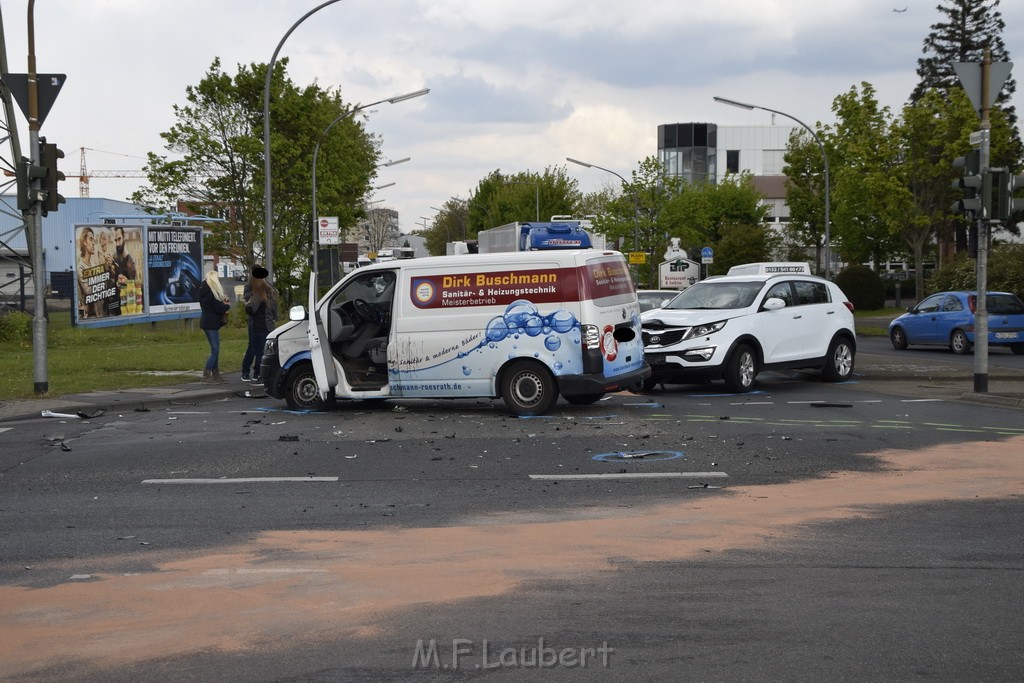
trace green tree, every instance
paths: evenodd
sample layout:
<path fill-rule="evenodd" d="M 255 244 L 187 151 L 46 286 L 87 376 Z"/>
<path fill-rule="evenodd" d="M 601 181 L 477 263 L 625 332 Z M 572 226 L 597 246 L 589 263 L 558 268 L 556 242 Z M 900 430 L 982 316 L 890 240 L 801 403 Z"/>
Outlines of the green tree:
<path fill-rule="evenodd" d="M 902 218 L 910 208 L 910 195 L 896 171 L 901 159 L 893 117 L 888 107 L 880 107 L 871 84 L 863 82 L 859 93 L 855 87 L 835 98 L 832 108 L 838 118 L 834 128 L 827 129 L 830 169 L 830 174 L 835 190 L 832 194 L 832 238 L 839 246 L 842 257 L 847 263 L 883 262 L 902 250 L 898 237 Z"/>
<path fill-rule="evenodd" d="M 425 241 L 425 247 L 430 255 L 443 255 L 447 253 L 447 243 L 457 241 L 464 241 L 468 239 L 469 222 L 468 215 L 468 206 L 466 201 L 453 196 L 442 205 L 430 228 L 420 231 Z"/>
<path fill-rule="evenodd" d="M 547 221 L 554 215 L 571 214 L 582 198 L 577 181 L 568 176 L 564 167 L 548 167 L 540 174 L 528 171 L 507 175 L 496 169 L 479 182 L 475 190 L 471 192 L 468 204 L 468 237 L 474 239 L 478 231 L 514 222 Z"/>
<path fill-rule="evenodd" d="M 155 213 L 174 212 L 181 206 L 198 213 L 222 215 L 226 222 L 207 224 L 206 252 L 236 256 L 247 263 L 264 262 L 263 101 L 266 65 L 239 66 L 235 76 L 224 73 L 217 58 L 198 85 L 186 87 L 186 104 L 174 106 L 175 123 L 162 135 L 168 155 L 149 154 L 146 168 L 149 185 L 134 193 L 133 199 Z M 302 286 L 296 275 L 308 268 L 313 225 L 311 213 L 311 164 L 314 147 L 328 125 L 341 113 L 352 108 L 342 103 L 340 92 L 313 85 L 297 88 L 286 75 L 287 58 L 276 62 L 271 87 L 271 138 L 274 204 L 273 233 L 275 283 L 288 303 L 292 290 Z M 369 190 L 378 156 L 378 142 L 364 130 L 361 119 L 347 118 L 339 121 L 322 141 L 318 158 L 318 213 L 338 216 L 341 230 L 350 229 L 362 215 L 362 199 Z"/>
<path fill-rule="evenodd" d="M 784 157 L 785 165 L 782 171 L 785 175 L 786 201 L 789 208 L 789 222 L 783 225 L 780 237 L 795 260 L 803 260 L 808 249 L 814 249 L 816 272 L 824 272 L 823 249 L 825 238 L 825 212 L 824 159 L 820 146 L 807 131 L 800 129 L 792 133 Z M 829 151 L 826 132 L 818 122 L 816 132 L 825 147 L 825 153 L 830 160 L 835 156 Z"/>

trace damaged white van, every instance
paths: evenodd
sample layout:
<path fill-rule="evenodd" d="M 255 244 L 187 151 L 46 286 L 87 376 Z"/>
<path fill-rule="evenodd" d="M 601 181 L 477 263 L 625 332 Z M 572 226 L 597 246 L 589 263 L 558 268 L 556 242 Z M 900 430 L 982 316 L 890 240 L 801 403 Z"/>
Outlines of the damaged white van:
<path fill-rule="evenodd" d="M 640 336 L 640 312 L 635 289 L 622 253 L 592 250 L 517 252 L 433 257 L 376 264 L 353 271 L 316 302 L 315 275 L 311 277 L 309 315 L 299 306 L 291 311 L 291 321 L 269 334 L 260 371 L 269 395 L 285 399 L 292 410 L 320 409 L 334 399 L 435 398 L 499 397 L 514 415 L 540 415 L 550 411 L 560 395 L 573 404 L 591 404 L 608 393 L 636 385 L 649 376 Z"/>

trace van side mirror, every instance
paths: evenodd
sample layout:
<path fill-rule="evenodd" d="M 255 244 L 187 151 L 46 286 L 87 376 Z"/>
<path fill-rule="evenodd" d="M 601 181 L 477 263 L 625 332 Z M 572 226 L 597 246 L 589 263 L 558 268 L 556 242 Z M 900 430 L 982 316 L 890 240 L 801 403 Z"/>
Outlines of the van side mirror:
<path fill-rule="evenodd" d="M 304 306 L 300 305 L 297 305 L 290 308 L 289 313 L 289 321 L 300 321 L 306 319 L 306 314 Z"/>

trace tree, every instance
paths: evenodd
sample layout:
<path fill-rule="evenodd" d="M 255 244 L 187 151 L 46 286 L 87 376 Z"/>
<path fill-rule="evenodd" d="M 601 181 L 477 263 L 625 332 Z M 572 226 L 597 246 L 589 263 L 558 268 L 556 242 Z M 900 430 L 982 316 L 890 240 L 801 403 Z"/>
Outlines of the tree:
<path fill-rule="evenodd" d="M 843 259 L 848 263 L 883 262 L 901 250 L 898 234 L 901 226 L 901 218 L 909 210 L 910 194 L 896 171 L 901 157 L 893 117 L 888 107 L 880 107 L 871 84 L 863 82 L 859 93 L 855 87 L 835 98 L 832 108 L 838 118 L 834 128 L 826 128 L 827 148 L 830 152 L 830 175 L 835 187 L 832 205 L 832 240 L 838 243 Z"/>
<path fill-rule="evenodd" d="M 447 243 L 457 241 L 467 241 L 468 237 L 469 223 L 467 202 L 457 197 L 452 197 L 443 204 L 431 227 L 421 231 L 427 251 L 432 255 L 443 255 L 447 253 Z"/>
<path fill-rule="evenodd" d="M 367 213 L 366 218 L 361 221 L 357 227 L 360 242 L 365 242 L 369 252 L 375 253 L 386 247 L 395 243 L 400 237 L 398 215 L 396 210 L 388 208 L 372 208 Z"/>
<path fill-rule="evenodd" d="M 920 79 L 910 98 L 911 103 L 917 103 L 929 89 L 936 89 L 945 97 L 960 85 L 953 66 L 957 62 L 982 62 L 984 50 L 988 48 L 992 61 L 1011 61 L 1002 39 L 1005 24 L 998 9 L 999 0 L 945 0 L 935 8 L 946 18 L 933 24 L 929 35 L 925 38 L 922 51 L 926 56 L 919 59 L 917 73 Z M 1011 77 L 1006 80 L 996 99 L 996 104 L 1004 108 L 1012 127 L 1016 122 L 1014 108 L 1006 105 L 1016 90 L 1015 80 Z"/>
<path fill-rule="evenodd" d="M 198 85 L 186 87 L 186 104 L 174 107 L 175 124 L 162 135 L 168 155 L 149 154 L 146 168 L 149 185 L 136 192 L 132 198 L 155 214 L 178 210 L 179 202 L 198 213 L 223 215 L 226 222 L 207 224 L 206 252 L 235 256 L 249 264 L 265 261 L 264 244 L 263 101 L 266 65 L 239 66 L 234 77 L 224 72 L 217 58 Z M 298 89 L 286 76 L 287 59 L 276 61 L 271 88 L 271 143 L 274 171 L 273 263 L 277 287 L 288 303 L 292 290 L 301 284 L 296 277 L 308 266 L 313 225 L 311 213 L 311 165 L 313 149 L 328 125 L 346 108 L 338 91 L 324 90 L 315 84 Z M 321 142 L 318 160 L 318 209 L 325 215 L 338 215 L 340 228 L 352 227 L 362 214 L 362 199 L 369 190 L 378 156 L 378 142 L 364 131 L 361 120 L 342 119 Z"/>
<path fill-rule="evenodd" d="M 568 176 L 564 167 L 547 167 L 541 175 L 527 171 L 505 176 L 500 170 L 495 170 L 479 182 L 476 189 L 471 193 L 468 205 L 468 238 L 474 239 L 478 231 L 514 222 L 527 222 L 536 220 L 547 221 L 554 215 L 571 214 L 580 201 L 581 195 L 576 180 Z"/>
<path fill-rule="evenodd" d="M 824 272 L 824 265 L 822 261 L 825 232 L 824 217 L 825 210 L 824 159 L 819 145 L 807 131 L 797 129 L 791 135 L 784 157 L 785 165 L 782 171 L 785 175 L 786 199 L 791 219 L 782 228 L 782 238 L 793 254 L 806 254 L 807 249 L 814 249 L 816 272 Z M 826 133 L 819 122 L 816 131 L 825 146 L 829 159 L 834 156 L 828 150 Z M 799 256 L 797 260 L 803 260 L 806 256 Z"/>

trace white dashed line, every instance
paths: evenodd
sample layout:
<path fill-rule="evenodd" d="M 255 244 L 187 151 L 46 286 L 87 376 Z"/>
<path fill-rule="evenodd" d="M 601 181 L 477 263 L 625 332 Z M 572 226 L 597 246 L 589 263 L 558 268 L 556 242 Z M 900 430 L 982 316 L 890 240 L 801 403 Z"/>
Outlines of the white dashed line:
<path fill-rule="evenodd" d="M 153 479 L 143 480 L 141 484 L 225 484 L 258 483 L 301 482 L 337 482 L 340 477 L 266 477 L 264 478 L 216 478 L 206 479 L 200 478 L 184 479 Z"/>

